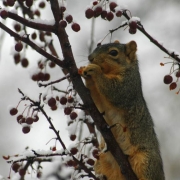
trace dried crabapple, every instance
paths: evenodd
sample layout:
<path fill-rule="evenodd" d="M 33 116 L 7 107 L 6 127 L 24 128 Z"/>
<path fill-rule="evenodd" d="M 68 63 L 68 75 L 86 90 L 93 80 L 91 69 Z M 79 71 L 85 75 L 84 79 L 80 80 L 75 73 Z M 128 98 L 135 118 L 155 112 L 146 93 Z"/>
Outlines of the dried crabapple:
<path fill-rule="evenodd" d="M 98 149 L 94 149 L 92 152 L 93 157 L 97 159 L 99 158 L 99 153 Z"/>
<path fill-rule="evenodd" d="M 44 42 L 45 40 L 44 36 L 46 35 L 42 32 L 40 32 L 39 37 L 40 41 Z"/>
<path fill-rule="evenodd" d="M 86 162 L 88 162 L 86 163 L 92 166 L 94 165 L 95 161 L 93 159 L 89 158 Z"/>
<path fill-rule="evenodd" d="M 72 15 L 67 15 L 65 18 L 68 23 L 70 23 L 74 20 L 73 19 Z"/>
<path fill-rule="evenodd" d="M 8 12 L 6 10 L 2 10 L 0 13 L 1 18 L 6 19 L 8 16 Z"/>
<path fill-rule="evenodd" d="M 38 10 L 36 10 L 35 9 L 34 14 L 39 17 L 40 15 L 40 11 Z"/>
<path fill-rule="evenodd" d="M 17 116 L 17 118 L 18 124 L 19 122 L 23 117 L 23 115 L 21 114 Z"/>
<path fill-rule="evenodd" d="M 70 152 L 74 155 L 77 154 L 78 150 L 76 147 L 72 147 L 74 148 L 71 148 Z"/>
<path fill-rule="evenodd" d="M 13 0 L 6 0 L 8 6 L 12 6 L 10 7 L 14 6 L 15 1 Z"/>
<path fill-rule="evenodd" d="M 17 108 L 11 108 L 10 110 L 10 114 L 13 116 L 17 114 L 18 112 Z"/>
<path fill-rule="evenodd" d="M 22 167 L 19 171 L 19 175 L 22 176 L 24 176 L 26 173 L 25 169 L 23 168 Z"/>
<path fill-rule="evenodd" d="M 18 172 L 19 167 L 20 169 L 20 164 L 19 163 L 15 163 L 12 165 L 12 169 L 14 172 Z"/>
<path fill-rule="evenodd" d="M 49 65 L 49 67 L 53 68 L 57 65 L 55 63 L 51 61 L 48 65 Z"/>
<path fill-rule="evenodd" d="M 38 75 L 38 80 L 40 81 L 44 81 L 44 73 L 42 72 L 40 72 L 36 75 Z"/>
<path fill-rule="evenodd" d="M 57 110 L 57 106 L 56 105 L 52 107 L 51 108 L 52 112 L 53 111 Z"/>
<path fill-rule="evenodd" d="M 114 11 L 117 6 L 118 5 L 114 2 L 110 2 L 109 5 L 110 10 L 113 11 Z"/>
<path fill-rule="evenodd" d="M 137 30 L 135 29 L 133 29 L 129 28 L 129 33 L 131 34 L 135 34 Z"/>
<path fill-rule="evenodd" d="M 176 82 L 172 82 L 169 87 L 170 90 L 174 90 L 177 86 L 177 83 Z"/>
<path fill-rule="evenodd" d="M 106 10 L 102 10 L 101 14 L 101 18 L 105 19 L 107 15 L 107 11 Z"/>
<path fill-rule="evenodd" d="M 67 98 L 65 97 L 61 97 L 60 102 L 60 104 L 65 105 L 67 102 Z"/>
<path fill-rule="evenodd" d="M 19 52 L 23 49 L 23 46 L 21 42 L 18 42 L 17 44 L 16 42 L 15 49 L 18 53 Z"/>
<path fill-rule="evenodd" d="M 117 18 L 118 17 L 121 17 L 122 15 L 122 11 L 118 10 L 116 13 Z"/>
<path fill-rule="evenodd" d="M 36 32 L 35 32 L 31 34 L 31 37 L 34 41 L 37 37 L 37 36 Z"/>
<path fill-rule="evenodd" d="M 69 160 L 68 162 L 67 160 L 67 165 L 71 167 L 74 166 L 74 161 L 73 160 Z"/>
<path fill-rule="evenodd" d="M 21 61 L 21 63 L 22 67 L 26 68 L 29 64 L 29 62 L 27 58 L 23 58 Z"/>
<path fill-rule="evenodd" d="M 45 73 L 44 76 L 44 81 L 46 81 L 50 80 L 50 74 L 49 73 Z"/>
<path fill-rule="evenodd" d="M 46 7 L 45 6 L 45 1 L 44 3 L 43 1 L 39 3 L 39 7 L 42 8 Z"/>
<path fill-rule="evenodd" d="M 114 18 L 114 14 L 112 12 L 108 12 L 106 18 L 109 22 L 110 21 Z"/>
<path fill-rule="evenodd" d="M 51 148 L 52 151 L 56 151 L 56 146 L 55 146 Z"/>
<path fill-rule="evenodd" d="M 76 119 L 78 115 L 77 114 L 76 112 L 72 112 L 70 115 L 70 117 L 72 120 Z"/>
<path fill-rule="evenodd" d="M 34 122 L 36 122 L 40 119 L 39 118 L 36 114 L 33 118 Z"/>
<path fill-rule="evenodd" d="M 135 21 L 131 21 L 129 24 L 130 29 L 136 29 L 137 27 L 137 22 Z"/>
<path fill-rule="evenodd" d="M 25 134 L 29 133 L 30 131 L 30 127 L 29 126 L 25 126 L 22 128 L 22 132 Z"/>
<path fill-rule="evenodd" d="M 29 126 L 30 125 L 34 122 L 34 119 L 31 117 L 27 117 L 29 118 L 26 118 L 26 122 Z"/>
<path fill-rule="evenodd" d="M 67 26 L 67 22 L 65 20 L 61 20 L 59 24 L 59 25 L 61 28 L 65 28 Z"/>
<path fill-rule="evenodd" d="M 94 1 L 93 4 L 94 6 L 98 4 L 98 1 Z"/>
<path fill-rule="evenodd" d="M 72 30 L 76 32 L 80 31 L 80 25 L 77 23 L 73 23 L 71 26 Z"/>
<path fill-rule="evenodd" d="M 15 32 L 19 32 L 21 29 L 21 25 L 17 23 L 14 25 L 14 29 L 17 31 Z"/>
<path fill-rule="evenodd" d="M 48 101 L 48 105 L 51 107 L 55 106 L 56 104 L 56 99 L 53 97 L 51 97 Z"/>
<path fill-rule="evenodd" d="M 180 71 L 179 69 L 176 73 L 176 77 L 179 78 L 180 76 Z"/>
<path fill-rule="evenodd" d="M 26 2 L 25 2 L 28 7 L 31 7 L 33 3 L 33 0 L 26 0 Z"/>
<path fill-rule="evenodd" d="M 71 96 L 69 96 L 67 100 L 69 103 L 73 103 L 74 102 L 74 98 Z"/>
<path fill-rule="evenodd" d="M 173 80 L 172 76 L 170 75 L 165 75 L 164 78 L 164 83 L 166 84 L 170 84 Z"/>
<path fill-rule="evenodd" d="M 72 108 L 68 107 L 66 107 L 64 108 L 64 112 L 66 115 L 70 115 L 71 111 L 72 113 Z"/>
<path fill-rule="evenodd" d="M 94 10 L 94 17 L 99 17 L 97 16 L 101 15 L 102 11 L 102 7 L 101 6 L 97 6 Z"/>
<path fill-rule="evenodd" d="M 21 54 L 18 53 L 14 54 L 14 60 L 15 64 L 18 64 L 20 61 L 20 55 Z"/>
<path fill-rule="evenodd" d="M 66 7 L 65 6 L 61 6 L 60 9 L 60 13 L 62 13 L 66 11 Z"/>
<path fill-rule="evenodd" d="M 75 134 L 71 134 L 73 135 L 70 135 L 70 140 L 74 141 L 76 139 L 76 135 Z"/>
<path fill-rule="evenodd" d="M 86 18 L 90 19 L 91 18 L 94 16 L 94 11 L 92 9 L 88 8 L 85 12 L 85 14 Z"/>

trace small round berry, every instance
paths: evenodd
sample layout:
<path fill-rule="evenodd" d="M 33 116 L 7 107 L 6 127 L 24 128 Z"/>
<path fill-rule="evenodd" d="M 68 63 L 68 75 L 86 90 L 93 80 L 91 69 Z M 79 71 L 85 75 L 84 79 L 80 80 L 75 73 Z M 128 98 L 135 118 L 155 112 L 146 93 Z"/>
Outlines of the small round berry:
<path fill-rule="evenodd" d="M 26 0 L 26 5 L 29 7 L 31 7 L 33 3 L 33 0 Z"/>
<path fill-rule="evenodd" d="M 50 80 L 50 74 L 49 73 L 45 73 L 44 76 L 44 81 L 46 81 Z"/>
<path fill-rule="evenodd" d="M 22 132 L 25 134 L 29 133 L 30 131 L 30 127 L 29 126 L 25 126 L 22 128 Z"/>
<path fill-rule="evenodd" d="M 65 20 L 61 20 L 59 24 L 59 25 L 61 28 L 65 28 L 67 26 L 67 22 Z"/>
<path fill-rule="evenodd" d="M 72 108 L 68 107 L 66 107 L 64 108 L 64 112 L 66 115 L 70 115 L 71 111 L 72 113 Z"/>
<path fill-rule="evenodd" d="M 17 122 L 20 123 L 20 121 L 23 117 L 23 115 L 21 114 L 17 116 Z"/>
<path fill-rule="evenodd" d="M 65 6 L 61 6 L 60 9 L 60 13 L 62 13 L 66 11 L 66 7 Z"/>
<path fill-rule="evenodd" d="M 10 7 L 14 6 L 15 1 L 13 0 L 6 0 L 8 6 L 12 6 Z"/>
<path fill-rule="evenodd" d="M 12 169 L 14 172 L 18 172 L 19 167 L 20 169 L 20 164 L 19 163 L 15 163 L 12 165 Z"/>
<path fill-rule="evenodd" d="M 17 114 L 18 112 L 17 108 L 11 108 L 10 110 L 10 114 L 13 116 Z"/>
<path fill-rule="evenodd" d="M 43 172 L 39 171 L 37 173 L 37 178 L 41 179 L 40 178 L 42 177 L 42 173 Z"/>
<path fill-rule="evenodd" d="M 98 149 L 94 149 L 92 152 L 93 157 L 97 159 L 99 158 L 99 153 Z"/>
<path fill-rule="evenodd" d="M 14 29 L 17 31 L 15 32 L 19 32 L 21 29 L 21 25 L 17 23 L 14 25 Z"/>
<path fill-rule="evenodd" d="M 46 7 L 45 6 L 45 2 L 43 1 L 39 3 L 39 7 L 42 8 Z"/>
<path fill-rule="evenodd" d="M 57 65 L 55 63 L 51 61 L 49 64 L 50 69 L 51 68 L 53 68 Z"/>
<path fill-rule="evenodd" d="M 45 42 L 45 37 L 44 39 L 45 34 L 42 32 L 40 32 L 39 37 L 40 41 Z"/>
<path fill-rule="evenodd" d="M 180 71 L 179 69 L 176 73 L 176 77 L 179 78 L 180 76 Z"/>
<path fill-rule="evenodd" d="M 69 96 L 67 100 L 69 103 L 73 103 L 74 102 L 74 98 L 71 96 Z"/>
<path fill-rule="evenodd" d="M 116 13 L 117 18 L 118 17 L 121 17 L 122 15 L 122 11 L 118 10 Z"/>
<path fill-rule="evenodd" d="M 76 112 L 72 112 L 70 115 L 70 117 L 72 120 L 76 119 L 78 115 L 77 114 Z"/>
<path fill-rule="evenodd" d="M 169 87 L 170 90 L 174 90 L 177 86 L 177 83 L 176 82 L 172 82 Z"/>
<path fill-rule="evenodd" d="M 114 18 L 114 14 L 112 12 L 108 12 L 106 17 L 108 21 L 110 21 Z"/>
<path fill-rule="evenodd" d="M 26 123 L 29 125 L 31 125 L 34 121 L 35 120 L 31 117 L 29 117 L 26 119 Z"/>
<path fill-rule="evenodd" d="M 71 134 L 73 135 L 70 135 L 70 140 L 73 141 L 76 139 L 76 135 L 75 134 Z"/>
<path fill-rule="evenodd" d="M 98 4 L 98 1 L 94 1 L 93 4 L 94 6 Z"/>
<path fill-rule="evenodd" d="M 85 12 L 85 15 L 87 19 L 89 19 L 93 17 L 94 15 L 94 11 L 92 9 L 88 8 Z"/>
<path fill-rule="evenodd" d="M 34 13 L 36 16 L 40 17 L 40 11 L 39 10 L 35 10 Z"/>
<path fill-rule="evenodd" d="M 21 63 L 22 67 L 26 68 L 27 66 L 28 68 L 29 62 L 27 58 L 23 58 L 21 61 Z"/>
<path fill-rule="evenodd" d="M 165 75 L 164 78 L 164 83 L 166 84 L 170 84 L 173 80 L 172 76 L 170 75 Z"/>
<path fill-rule="evenodd" d="M 56 105 L 56 99 L 52 97 L 48 100 L 48 104 L 51 108 L 52 107 Z"/>
<path fill-rule="evenodd" d="M 31 37 L 34 41 L 37 37 L 37 36 L 36 32 L 35 32 L 31 34 Z"/>
<path fill-rule="evenodd" d="M 114 12 L 116 7 L 117 7 L 117 4 L 114 2 L 110 2 L 109 6 L 110 10 Z"/>
<path fill-rule="evenodd" d="M 77 32 L 80 31 L 80 25 L 76 23 L 73 23 L 71 27 L 73 31 Z"/>
<path fill-rule="evenodd" d="M 36 114 L 33 119 L 34 119 L 34 122 L 36 122 L 40 119 L 39 118 Z"/>
<path fill-rule="evenodd" d="M 129 33 L 131 34 L 135 34 L 137 30 L 135 29 L 133 29 L 129 28 Z"/>
<path fill-rule="evenodd" d="M 137 27 L 137 22 L 135 21 L 131 21 L 129 24 L 130 29 L 136 29 Z"/>
<path fill-rule="evenodd" d="M 71 167 L 74 166 L 74 161 L 72 160 L 68 160 L 67 163 L 67 165 Z"/>
<path fill-rule="evenodd" d="M 18 53 L 14 54 L 14 60 L 15 64 L 18 64 L 20 61 L 20 55 L 21 54 Z"/>
<path fill-rule="evenodd" d="M 38 74 L 33 74 L 31 77 L 32 80 L 35 81 L 39 81 L 39 79 Z"/>
<path fill-rule="evenodd" d="M 52 151 L 56 151 L 56 146 L 55 146 L 51 148 Z"/>
<path fill-rule="evenodd" d="M 19 52 L 23 49 L 23 46 L 21 42 L 18 42 L 17 44 L 16 42 L 15 49 L 18 53 Z"/>
<path fill-rule="evenodd" d="M 107 11 L 105 10 L 103 10 L 101 14 L 101 18 L 105 19 L 107 15 Z"/>
<path fill-rule="evenodd" d="M 67 102 L 67 98 L 65 97 L 61 97 L 60 102 L 60 104 L 65 105 Z"/>
<path fill-rule="evenodd" d="M 74 155 L 77 154 L 78 150 L 76 147 L 72 147 L 74 148 L 71 148 L 70 152 Z"/>
<path fill-rule="evenodd" d="M 97 16 L 101 15 L 102 11 L 102 7 L 101 6 L 97 6 L 94 11 L 94 17 L 99 17 Z"/>
<path fill-rule="evenodd" d="M 94 165 L 95 161 L 93 159 L 89 158 L 86 162 L 88 162 L 86 163 L 92 166 Z"/>
<path fill-rule="evenodd" d="M 57 110 L 57 106 L 56 105 L 52 107 L 51 108 L 52 112 L 53 111 Z"/>
<path fill-rule="evenodd" d="M 19 175 L 22 176 L 24 176 L 26 173 L 25 169 L 23 168 L 22 167 L 19 171 Z"/>
<path fill-rule="evenodd" d="M 8 12 L 6 10 L 2 10 L 0 13 L 1 18 L 6 19 L 8 16 Z"/>
<path fill-rule="evenodd" d="M 67 15 L 65 18 L 68 23 L 70 23 L 74 20 L 73 19 L 72 15 Z"/>

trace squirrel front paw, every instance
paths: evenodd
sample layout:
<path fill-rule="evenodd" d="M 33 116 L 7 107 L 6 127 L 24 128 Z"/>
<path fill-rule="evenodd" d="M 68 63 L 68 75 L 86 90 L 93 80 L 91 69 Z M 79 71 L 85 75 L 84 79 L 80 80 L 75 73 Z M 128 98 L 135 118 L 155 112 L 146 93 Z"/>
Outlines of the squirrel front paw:
<path fill-rule="evenodd" d="M 99 73 L 101 73 L 101 69 L 100 66 L 99 66 L 95 64 L 89 64 L 88 66 L 84 67 L 80 67 L 78 71 L 79 74 L 85 78 L 92 77 L 98 74 Z"/>

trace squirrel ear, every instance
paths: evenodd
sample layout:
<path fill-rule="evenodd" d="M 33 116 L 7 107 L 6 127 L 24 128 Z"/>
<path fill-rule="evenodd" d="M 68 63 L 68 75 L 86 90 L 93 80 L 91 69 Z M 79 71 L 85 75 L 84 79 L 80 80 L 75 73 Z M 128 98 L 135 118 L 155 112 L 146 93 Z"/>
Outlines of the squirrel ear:
<path fill-rule="evenodd" d="M 131 60 L 136 60 L 136 57 L 137 45 L 135 41 L 131 41 L 125 45 L 126 47 L 126 54 L 129 58 Z"/>
<path fill-rule="evenodd" d="M 115 40 L 114 43 L 120 44 L 120 41 L 119 40 Z"/>

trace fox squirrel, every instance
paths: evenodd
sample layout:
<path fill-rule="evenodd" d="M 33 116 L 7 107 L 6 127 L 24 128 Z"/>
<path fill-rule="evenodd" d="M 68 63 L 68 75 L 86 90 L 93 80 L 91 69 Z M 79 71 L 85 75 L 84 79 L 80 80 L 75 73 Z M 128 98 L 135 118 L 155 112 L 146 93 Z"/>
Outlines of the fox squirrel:
<path fill-rule="evenodd" d="M 98 46 L 88 58 L 90 62 L 88 66 L 79 68 L 79 73 L 85 80 L 86 86 L 90 91 L 92 98 L 100 112 L 104 113 L 104 117 L 109 126 L 117 125 L 111 129 L 114 136 L 124 154 L 128 156 L 128 159 L 133 170 L 139 180 L 165 180 L 163 169 L 162 159 L 161 159 L 158 141 L 154 129 L 154 125 L 142 93 L 141 82 L 136 54 L 137 46 L 135 41 L 132 41 L 126 44 L 122 44 L 118 41 L 114 41 L 116 42 Z M 110 152 L 105 152 L 101 151 L 99 158 L 94 165 L 95 172 L 98 177 L 102 177 L 108 180 L 125 180 L 125 178 L 121 172 L 120 168 Z M 103 139 L 99 146 L 102 151 L 106 144 Z"/>

